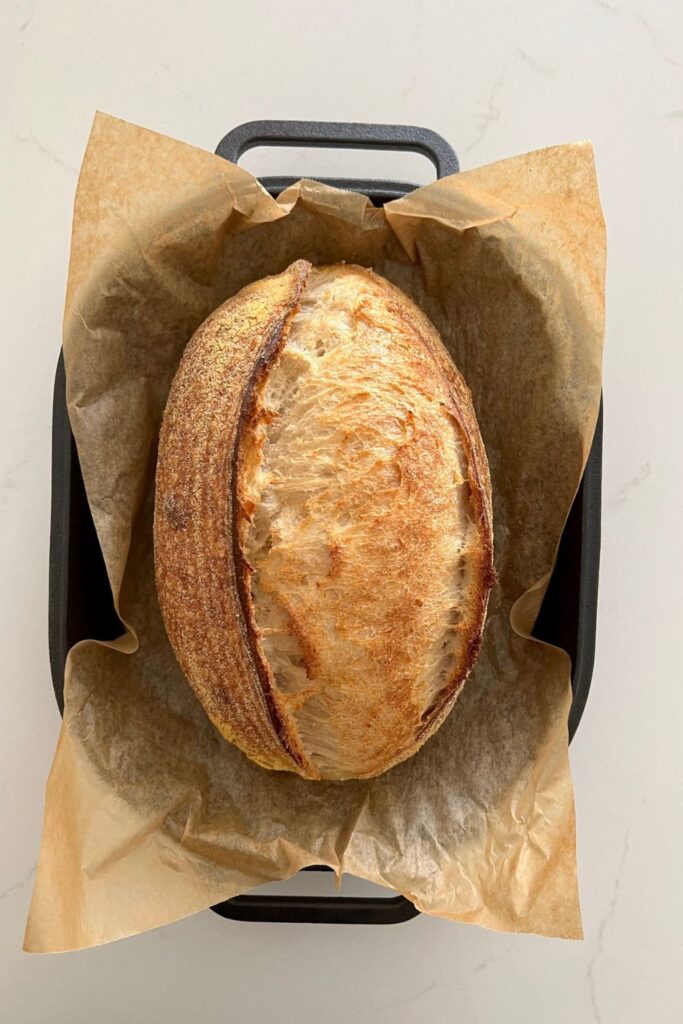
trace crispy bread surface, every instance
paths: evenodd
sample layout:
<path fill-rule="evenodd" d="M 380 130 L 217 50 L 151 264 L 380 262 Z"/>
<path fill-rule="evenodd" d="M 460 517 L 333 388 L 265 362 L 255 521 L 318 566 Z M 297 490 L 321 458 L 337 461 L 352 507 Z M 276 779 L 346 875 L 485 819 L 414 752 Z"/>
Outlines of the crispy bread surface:
<path fill-rule="evenodd" d="M 249 286 L 214 313 L 196 333 L 184 356 L 170 392 L 160 439 L 155 518 L 155 553 L 158 591 L 168 634 L 183 670 L 218 729 L 264 767 L 295 771 L 307 778 L 363 778 L 376 775 L 412 755 L 445 719 L 478 655 L 493 572 L 490 482 L 486 457 L 468 389 L 425 315 L 399 290 L 368 269 L 343 265 L 315 269 L 301 260 L 283 274 Z"/>

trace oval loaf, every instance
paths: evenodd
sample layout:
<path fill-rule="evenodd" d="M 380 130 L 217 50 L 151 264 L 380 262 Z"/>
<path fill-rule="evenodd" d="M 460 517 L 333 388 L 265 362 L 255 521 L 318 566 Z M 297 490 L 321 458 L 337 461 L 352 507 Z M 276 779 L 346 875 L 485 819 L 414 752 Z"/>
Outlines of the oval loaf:
<path fill-rule="evenodd" d="M 160 435 L 154 529 L 157 589 L 167 632 L 181 667 L 217 729 L 263 767 L 295 772 L 309 779 L 365 778 L 376 775 L 412 755 L 446 718 L 480 650 L 489 591 L 494 582 L 489 468 L 469 392 L 431 323 L 403 293 L 370 270 L 348 264 L 319 268 L 298 260 L 283 273 L 249 285 L 210 316 L 189 342 L 171 388 Z"/>

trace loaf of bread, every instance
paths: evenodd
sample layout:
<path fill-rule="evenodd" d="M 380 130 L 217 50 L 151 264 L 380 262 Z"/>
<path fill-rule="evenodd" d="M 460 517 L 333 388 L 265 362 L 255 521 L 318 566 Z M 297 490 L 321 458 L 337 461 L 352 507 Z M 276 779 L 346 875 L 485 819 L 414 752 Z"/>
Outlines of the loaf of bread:
<path fill-rule="evenodd" d="M 370 270 L 348 264 L 316 268 L 300 260 L 281 274 L 249 285 L 210 316 L 190 341 L 171 387 L 160 436 L 154 529 L 157 589 L 167 632 L 181 667 L 217 729 L 263 767 L 295 772 L 308 779 L 366 778 L 377 775 L 413 754 L 446 718 L 479 653 L 489 592 L 494 580 L 489 468 L 469 392 L 431 323 L 406 295 Z"/>

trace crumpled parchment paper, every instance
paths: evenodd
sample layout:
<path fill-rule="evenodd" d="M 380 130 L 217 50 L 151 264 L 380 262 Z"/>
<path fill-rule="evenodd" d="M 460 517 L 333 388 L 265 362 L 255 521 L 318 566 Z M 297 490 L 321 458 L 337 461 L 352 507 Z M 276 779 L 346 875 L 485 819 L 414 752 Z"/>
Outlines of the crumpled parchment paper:
<path fill-rule="evenodd" d="M 378 210 L 359 195 L 303 180 L 274 201 L 248 172 L 216 156 L 98 113 L 85 156 L 76 199 L 64 331 L 68 407 L 88 495 L 124 635 L 110 644 L 86 640 L 72 649 L 67 663 L 64 722 L 48 784 L 42 849 L 24 944 L 29 951 L 57 951 L 92 946 L 159 926 L 317 862 L 392 887 L 427 913 L 504 930 L 577 938 L 582 934 L 576 879 L 574 806 L 566 743 L 571 667 L 567 654 L 528 638 L 594 433 L 601 387 L 605 242 L 591 147 L 584 143 L 554 147 L 442 179 Z M 153 575 L 152 516 L 157 433 L 170 382 L 191 333 L 216 306 L 253 279 L 278 272 L 302 256 L 316 264 L 345 260 L 370 265 L 405 290 L 430 315 L 471 388 L 492 471 L 498 588 L 493 592 L 482 655 L 450 718 L 417 755 L 379 778 L 361 782 L 319 783 L 261 769 L 218 735 L 176 665 L 161 622 Z"/>

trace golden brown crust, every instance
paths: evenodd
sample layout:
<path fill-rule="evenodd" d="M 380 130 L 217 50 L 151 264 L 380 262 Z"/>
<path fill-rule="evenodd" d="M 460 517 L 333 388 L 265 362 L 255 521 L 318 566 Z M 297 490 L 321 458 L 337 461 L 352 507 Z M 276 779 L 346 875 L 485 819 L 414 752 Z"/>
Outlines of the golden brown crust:
<path fill-rule="evenodd" d="M 468 478 L 471 498 L 477 524 L 478 542 L 470 555 L 475 567 L 472 575 L 475 582 L 470 600 L 469 613 L 463 624 L 467 637 L 466 655 L 456 666 L 448 683 L 441 692 L 439 701 L 422 716 L 422 724 L 416 732 L 414 745 L 398 754 L 383 771 L 413 755 L 439 728 L 452 709 L 480 653 L 490 592 L 497 582 L 494 561 L 491 478 L 485 448 L 472 402 L 471 393 L 462 375 L 451 359 L 438 333 L 429 319 L 403 292 L 371 271 L 366 271 L 377 278 L 383 288 L 392 293 L 391 305 L 404 322 L 412 327 L 420 341 L 430 353 L 451 400 L 448 409 L 467 453 Z"/>
<path fill-rule="evenodd" d="M 445 719 L 479 653 L 489 592 L 494 582 L 490 482 L 485 453 L 468 390 L 431 323 L 402 292 L 365 268 L 341 266 L 314 271 L 302 260 L 280 276 L 255 283 L 223 306 L 201 327 L 189 345 L 171 389 L 160 440 L 155 519 L 155 560 L 160 601 L 171 643 L 188 678 L 218 729 L 264 767 L 295 771 L 307 778 L 370 777 L 412 755 Z M 317 569 L 301 564 L 286 544 L 273 553 L 275 568 L 248 546 L 268 485 L 263 462 L 288 418 L 269 407 L 269 390 L 287 351 L 296 351 L 300 299 L 329 279 L 334 281 L 344 317 L 352 323 L 353 343 L 329 363 L 347 392 L 337 395 L 334 378 L 324 379 L 329 399 L 318 402 L 317 425 L 339 424 L 336 453 L 340 472 L 348 471 L 348 449 L 393 426 L 396 410 L 408 436 L 382 464 L 395 489 L 390 500 L 373 476 L 364 487 L 331 488 L 305 503 L 307 530 L 330 529 L 316 549 Z M 458 637 L 453 664 L 428 707 L 410 674 L 419 666 L 420 617 L 434 599 L 431 581 L 439 573 L 443 533 L 459 527 L 449 512 L 450 480 L 464 480 L 458 501 L 467 522 L 466 581 L 452 630 Z M 268 631 L 255 594 L 269 601 L 284 625 L 286 643 L 295 648 L 301 684 L 289 691 L 267 657 Z M 306 712 L 318 706 L 339 745 L 339 758 L 317 756 Z M 358 678 L 338 653 L 360 651 L 359 622 L 364 614 L 380 635 L 364 645 L 366 672 Z M 359 515 L 361 539 L 351 543 L 334 518 L 347 523 Z M 390 623 L 389 642 L 381 638 Z"/>
<path fill-rule="evenodd" d="M 213 313 L 195 333 L 185 352 L 170 391 L 160 435 L 156 483 L 154 535 L 157 590 L 168 635 L 181 667 L 218 730 L 263 766 L 300 771 L 302 765 L 290 754 L 287 734 L 281 733 L 275 706 L 260 685 L 238 593 L 238 576 L 235 570 L 232 527 L 234 454 L 245 389 L 284 340 L 285 327 L 294 310 L 311 265 L 299 260 L 283 274 L 251 284 Z"/>

